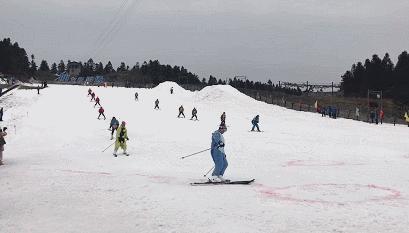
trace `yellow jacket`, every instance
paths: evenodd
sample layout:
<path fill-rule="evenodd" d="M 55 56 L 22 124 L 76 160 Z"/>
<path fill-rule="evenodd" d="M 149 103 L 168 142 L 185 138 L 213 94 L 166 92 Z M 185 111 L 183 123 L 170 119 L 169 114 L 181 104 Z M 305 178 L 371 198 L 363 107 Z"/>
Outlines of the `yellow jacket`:
<path fill-rule="evenodd" d="M 125 140 L 128 140 L 129 139 L 127 135 L 127 129 L 121 125 L 121 126 L 118 127 L 116 134 L 116 141 L 119 142 L 123 142 L 124 144 Z"/>

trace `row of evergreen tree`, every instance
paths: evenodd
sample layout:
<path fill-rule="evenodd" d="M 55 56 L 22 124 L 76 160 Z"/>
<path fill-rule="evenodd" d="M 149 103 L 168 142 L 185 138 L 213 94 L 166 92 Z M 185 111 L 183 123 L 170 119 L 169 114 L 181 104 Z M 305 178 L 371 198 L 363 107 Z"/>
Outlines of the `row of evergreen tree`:
<path fill-rule="evenodd" d="M 236 88 L 275 91 L 281 91 L 288 94 L 295 95 L 301 95 L 301 90 L 298 88 L 284 88 L 274 85 L 270 80 L 266 83 L 256 82 L 234 78 L 227 80 L 218 79 L 211 74 L 207 81 L 204 77 L 201 81 L 198 76 L 188 71 L 185 67 L 162 65 L 158 60 L 143 62 L 141 66 L 138 62 L 131 67 L 123 62 L 115 69 L 110 61 L 104 66 L 102 62 L 95 62 L 90 58 L 87 62 L 79 62 L 81 69 L 80 76 L 87 77 L 87 76 L 106 75 L 113 77 L 125 77 L 127 85 L 136 84 L 158 84 L 164 81 L 173 81 L 179 84 L 189 84 L 206 86 L 207 85 L 228 84 Z M 22 75 L 37 76 L 40 70 L 42 74 L 48 73 L 57 75 L 67 71 L 67 65 L 72 61 L 68 60 L 66 64 L 62 59 L 58 64 L 52 62 L 51 68 L 46 60 L 42 60 L 39 67 L 36 64 L 34 55 L 30 55 L 31 59 L 29 61 L 26 51 L 16 43 L 12 44 L 11 39 L 7 38 L 0 42 L 0 72 L 5 74 L 14 75 Z"/>
<path fill-rule="evenodd" d="M 372 56 L 372 59 L 366 59 L 364 63 L 360 62 L 353 64 L 351 70 L 346 71 L 344 75 L 342 75 L 341 88 L 344 92 L 344 96 L 362 97 L 366 97 L 368 93 L 368 90 L 375 91 L 382 91 L 384 97 L 394 99 L 397 103 L 408 105 L 409 103 L 409 54 L 405 51 L 398 56 L 398 59 L 396 65 L 393 64 L 388 53 L 382 59 L 376 54 Z"/>

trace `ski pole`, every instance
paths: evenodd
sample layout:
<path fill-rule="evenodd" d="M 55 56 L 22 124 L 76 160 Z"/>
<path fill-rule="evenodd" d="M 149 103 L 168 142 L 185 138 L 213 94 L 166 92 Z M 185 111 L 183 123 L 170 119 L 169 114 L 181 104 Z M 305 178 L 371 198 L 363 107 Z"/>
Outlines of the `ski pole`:
<path fill-rule="evenodd" d="M 203 150 L 189 155 L 181 157 L 181 159 L 186 159 L 184 158 L 190 157 L 197 154 L 210 150 L 212 148 L 208 148 L 208 149 Z"/>
<path fill-rule="evenodd" d="M 106 148 L 101 152 L 104 152 L 114 144 L 116 143 L 114 142 L 111 144 Z"/>
<path fill-rule="evenodd" d="M 206 172 L 206 174 L 204 174 L 204 178 L 205 177 L 214 169 L 214 165 L 211 169 Z"/>

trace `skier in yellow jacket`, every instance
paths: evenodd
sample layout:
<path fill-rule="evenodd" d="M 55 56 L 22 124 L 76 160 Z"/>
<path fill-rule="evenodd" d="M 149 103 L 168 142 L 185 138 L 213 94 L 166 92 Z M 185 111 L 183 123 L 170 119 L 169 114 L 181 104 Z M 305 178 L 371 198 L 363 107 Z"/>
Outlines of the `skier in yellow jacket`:
<path fill-rule="evenodd" d="M 122 121 L 121 125 L 117 128 L 115 145 L 114 154 L 113 154 L 116 158 L 117 156 L 117 152 L 120 146 L 123 150 L 123 152 L 126 156 L 130 156 L 129 155 L 126 150 L 127 150 L 127 148 L 126 141 L 130 139 L 128 138 L 127 134 L 127 130 L 125 126 L 126 125 L 125 121 Z"/>

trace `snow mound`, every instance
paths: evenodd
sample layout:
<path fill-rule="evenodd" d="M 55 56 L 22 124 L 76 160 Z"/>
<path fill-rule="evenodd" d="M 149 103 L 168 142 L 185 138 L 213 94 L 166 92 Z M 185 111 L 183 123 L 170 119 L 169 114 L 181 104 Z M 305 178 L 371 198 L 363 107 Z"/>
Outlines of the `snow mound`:
<path fill-rule="evenodd" d="M 204 88 L 199 92 L 197 96 L 197 100 L 204 103 L 214 103 L 223 102 L 227 104 L 231 104 L 235 106 L 251 106 L 260 102 L 242 93 L 238 90 L 230 85 L 215 85 L 213 86 L 208 86 Z"/>
<path fill-rule="evenodd" d="M 176 92 L 180 93 L 181 92 L 189 92 L 175 82 L 170 81 L 166 81 L 161 83 L 155 87 L 154 86 L 154 90 L 159 91 L 160 91 L 170 92 L 170 90 L 173 86 L 174 93 Z"/>

